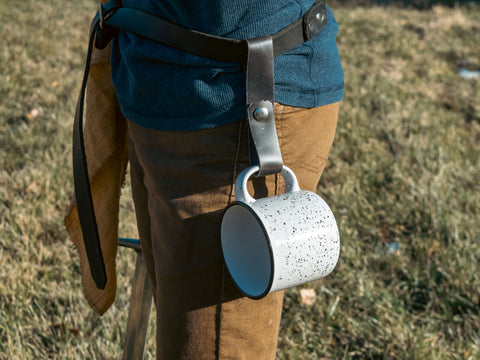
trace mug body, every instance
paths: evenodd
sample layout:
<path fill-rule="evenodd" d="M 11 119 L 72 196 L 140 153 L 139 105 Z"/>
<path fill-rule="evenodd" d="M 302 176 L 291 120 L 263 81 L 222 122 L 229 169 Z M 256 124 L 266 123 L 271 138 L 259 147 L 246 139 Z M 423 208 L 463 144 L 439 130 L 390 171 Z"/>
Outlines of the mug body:
<path fill-rule="evenodd" d="M 236 201 L 227 208 L 222 221 L 221 232 L 222 250 L 227 268 L 233 280 L 241 291 L 250 298 L 261 298 L 269 293 L 295 286 L 324 277 L 333 270 L 338 260 L 340 249 L 339 232 L 333 213 L 323 199 L 313 192 L 297 190 L 274 196 L 251 201 Z"/>

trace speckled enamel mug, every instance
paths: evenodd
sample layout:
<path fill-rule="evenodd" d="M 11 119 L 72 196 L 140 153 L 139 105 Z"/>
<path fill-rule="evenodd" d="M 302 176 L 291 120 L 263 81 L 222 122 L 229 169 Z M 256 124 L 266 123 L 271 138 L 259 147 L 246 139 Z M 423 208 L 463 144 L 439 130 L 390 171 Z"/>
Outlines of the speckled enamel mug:
<path fill-rule="evenodd" d="M 323 199 L 313 192 L 300 190 L 297 180 L 293 172 L 285 165 L 281 174 L 285 181 L 285 193 L 256 200 L 247 192 L 247 180 L 259 170 L 258 165 L 247 169 L 238 176 L 235 186 L 236 201 L 227 207 L 222 220 L 221 229 L 221 241 L 223 254 L 227 268 L 234 282 L 241 291 L 250 298 L 259 299 L 272 292 L 285 289 L 327 276 L 335 267 L 339 257 L 340 248 L 339 231 L 332 211 Z"/>

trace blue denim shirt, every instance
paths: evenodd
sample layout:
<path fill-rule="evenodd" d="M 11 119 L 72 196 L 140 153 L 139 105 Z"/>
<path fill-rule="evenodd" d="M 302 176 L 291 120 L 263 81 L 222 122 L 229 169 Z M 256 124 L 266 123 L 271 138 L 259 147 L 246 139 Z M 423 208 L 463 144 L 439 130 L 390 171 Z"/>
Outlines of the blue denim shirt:
<path fill-rule="evenodd" d="M 179 51 L 129 33 L 121 32 L 112 47 L 112 77 L 122 111 L 128 119 L 146 127 L 162 130 L 184 131 L 215 127 L 244 119 L 246 111 L 244 71 L 242 65 L 214 61 Z M 275 33 L 297 20 L 310 8 L 315 0 L 212 0 L 208 1 L 194 0 L 123 0 L 123 6 L 137 8 L 171 20 L 188 28 L 218 36 L 239 39 L 267 36 Z M 328 7 L 328 23 L 315 38 L 276 58 L 274 62 L 275 86 L 275 101 L 286 105 L 311 108 L 343 100 L 343 73 L 336 44 L 338 25 Z"/>

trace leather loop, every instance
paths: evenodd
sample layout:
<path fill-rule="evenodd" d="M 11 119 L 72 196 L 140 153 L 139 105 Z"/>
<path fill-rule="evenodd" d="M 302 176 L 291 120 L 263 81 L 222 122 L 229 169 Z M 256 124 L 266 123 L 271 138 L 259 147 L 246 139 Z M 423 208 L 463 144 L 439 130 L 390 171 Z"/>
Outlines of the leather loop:
<path fill-rule="evenodd" d="M 265 100 L 273 102 L 274 91 L 273 48 L 272 37 L 264 37 L 262 38 L 251 39 L 247 40 L 248 50 L 246 72 L 246 100 L 248 104 Z"/>
<path fill-rule="evenodd" d="M 250 139 L 249 143 L 250 163 L 251 166 L 258 165 L 260 169 L 256 176 L 259 177 L 281 172 L 283 166 L 283 162 L 275 126 L 273 103 L 269 101 L 256 102 L 249 105 L 247 114 Z M 259 108 L 266 108 L 268 111 L 268 116 L 266 119 L 256 120 L 254 113 Z"/>
<path fill-rule="evenodd" d="M 274 78 L 273 43 L 271 37 L 265 37 L 247 40 L 248 48 L 248 52 L 246 70 L 246 87 L 247 115 L 250 138 L 249 146 L 250 158 L 250 166 L 259 165 L 260 171 L 255 175 L 263 176 L 280 172 L 283 168 L 283 162 L 275 126 L 273 105 L 274 93 Z"/>

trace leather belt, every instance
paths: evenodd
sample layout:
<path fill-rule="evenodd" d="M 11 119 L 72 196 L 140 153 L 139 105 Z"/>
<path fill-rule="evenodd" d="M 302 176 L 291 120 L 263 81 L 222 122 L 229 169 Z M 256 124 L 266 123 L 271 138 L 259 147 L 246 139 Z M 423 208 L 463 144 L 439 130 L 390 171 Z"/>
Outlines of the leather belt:
<path fill-rule="evenodd" d="M 283 166 L 278 139 L 276 134 L 273 109 L 274 96 L 273 91 L 274 85 L 273 58 L 278 56 L 313 38 L 328 22 L 325 0 L 317 0 L 304 16 L 280 31 L 268 37 L 240 40 L 219 37 L 191 30 L 167 20 L 137 9 L 123 7 L 120 0 L 112 0 L 105 5 L 101 5 L 91 24 L 88 49 L 83 78 L 75 115 L 73 134 L 73 168 L 75 193 L 79 218 L 91 273 L 98 289 L 104 289 L 107 281 L 105 266 L 103 258 L 90 188 L 83 134 L 83 116 L 86 87 L 93 47 L 103 50 L 121 29 L 188 53 L 218 61 L 239 63 L 245 65 L 246 81 L 246 103 L 250 137 L 250 162 L 259 165 L 260 169 L 256 176 L 263 176 L 280 172 Z"/>

